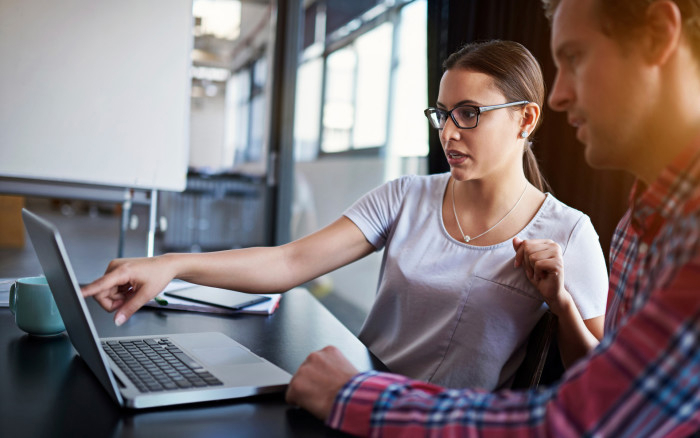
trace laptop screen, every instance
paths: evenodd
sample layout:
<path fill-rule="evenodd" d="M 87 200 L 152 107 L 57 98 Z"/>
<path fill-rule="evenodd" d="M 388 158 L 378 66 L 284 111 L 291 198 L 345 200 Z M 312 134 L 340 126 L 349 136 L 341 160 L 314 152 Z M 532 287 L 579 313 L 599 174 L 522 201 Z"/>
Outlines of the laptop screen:
<path fill-rule="evenodd" d="M 112 397 L 119 405 L 123 405 L 123 400 L 120 393 L 116 390 L 117 384 L 113 375 L 107 364 L 107 360 L 101 347 L 99 338 L 88 309 L 73 271 L 60 235 L 58 231 L 52 224 L 24 208 L 22 214 L 24 223 L 53 295 L 71 341 L 75 348 Z"/>

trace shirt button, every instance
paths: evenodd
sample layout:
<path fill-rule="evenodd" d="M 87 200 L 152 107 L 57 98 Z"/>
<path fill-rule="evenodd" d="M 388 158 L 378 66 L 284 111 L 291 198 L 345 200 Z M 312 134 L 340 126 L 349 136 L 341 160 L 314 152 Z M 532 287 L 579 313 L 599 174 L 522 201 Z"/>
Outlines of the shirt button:
<path fill-rule="evenodd" d="M 648 244 L 643 242 L 643 243 L 640 244 L 639 247 L 640 252 L 646 253 L 648 250 Z"/>

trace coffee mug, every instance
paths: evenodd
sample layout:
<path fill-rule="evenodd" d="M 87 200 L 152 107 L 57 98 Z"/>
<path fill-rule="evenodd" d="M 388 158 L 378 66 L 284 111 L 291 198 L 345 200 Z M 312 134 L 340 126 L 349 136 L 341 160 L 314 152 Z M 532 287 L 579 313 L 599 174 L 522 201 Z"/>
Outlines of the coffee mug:
<path fill-rule="evenodd" d="M 11 311 L 14 315 L 17 326 L 24 331 L 32 335 L 43 336 L 49 336 L 58 334 L 64 331 L 65 327 L 46 279 L 46 277 L 31 277 L 18 279 L 10 287 L 10 297 L 9 302 Z"/>

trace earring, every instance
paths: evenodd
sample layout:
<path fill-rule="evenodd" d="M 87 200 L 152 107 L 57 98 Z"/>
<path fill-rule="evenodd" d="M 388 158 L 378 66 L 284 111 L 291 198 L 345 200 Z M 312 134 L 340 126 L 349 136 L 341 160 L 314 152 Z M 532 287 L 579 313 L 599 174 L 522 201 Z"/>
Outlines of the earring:
<path fill-rule="evenodd" d="M 520 136 L 523 138 L 527 138 L 528 136 L 528 132 L 524 130 L 522 132 L 521 130 Z"/>

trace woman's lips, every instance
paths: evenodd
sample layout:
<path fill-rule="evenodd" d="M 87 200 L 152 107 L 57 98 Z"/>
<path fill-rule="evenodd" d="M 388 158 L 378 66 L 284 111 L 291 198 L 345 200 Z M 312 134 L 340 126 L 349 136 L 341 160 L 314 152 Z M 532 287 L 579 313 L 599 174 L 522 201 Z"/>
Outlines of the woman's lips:
<path fill-rule="evenodd" d="M 459 152 L 455 151 L 449 151 L 445 153 L 449 164 L 452 165 L 460 164 L 466 161 L 469 157 L 469 155 L 463 154 Z"/>

